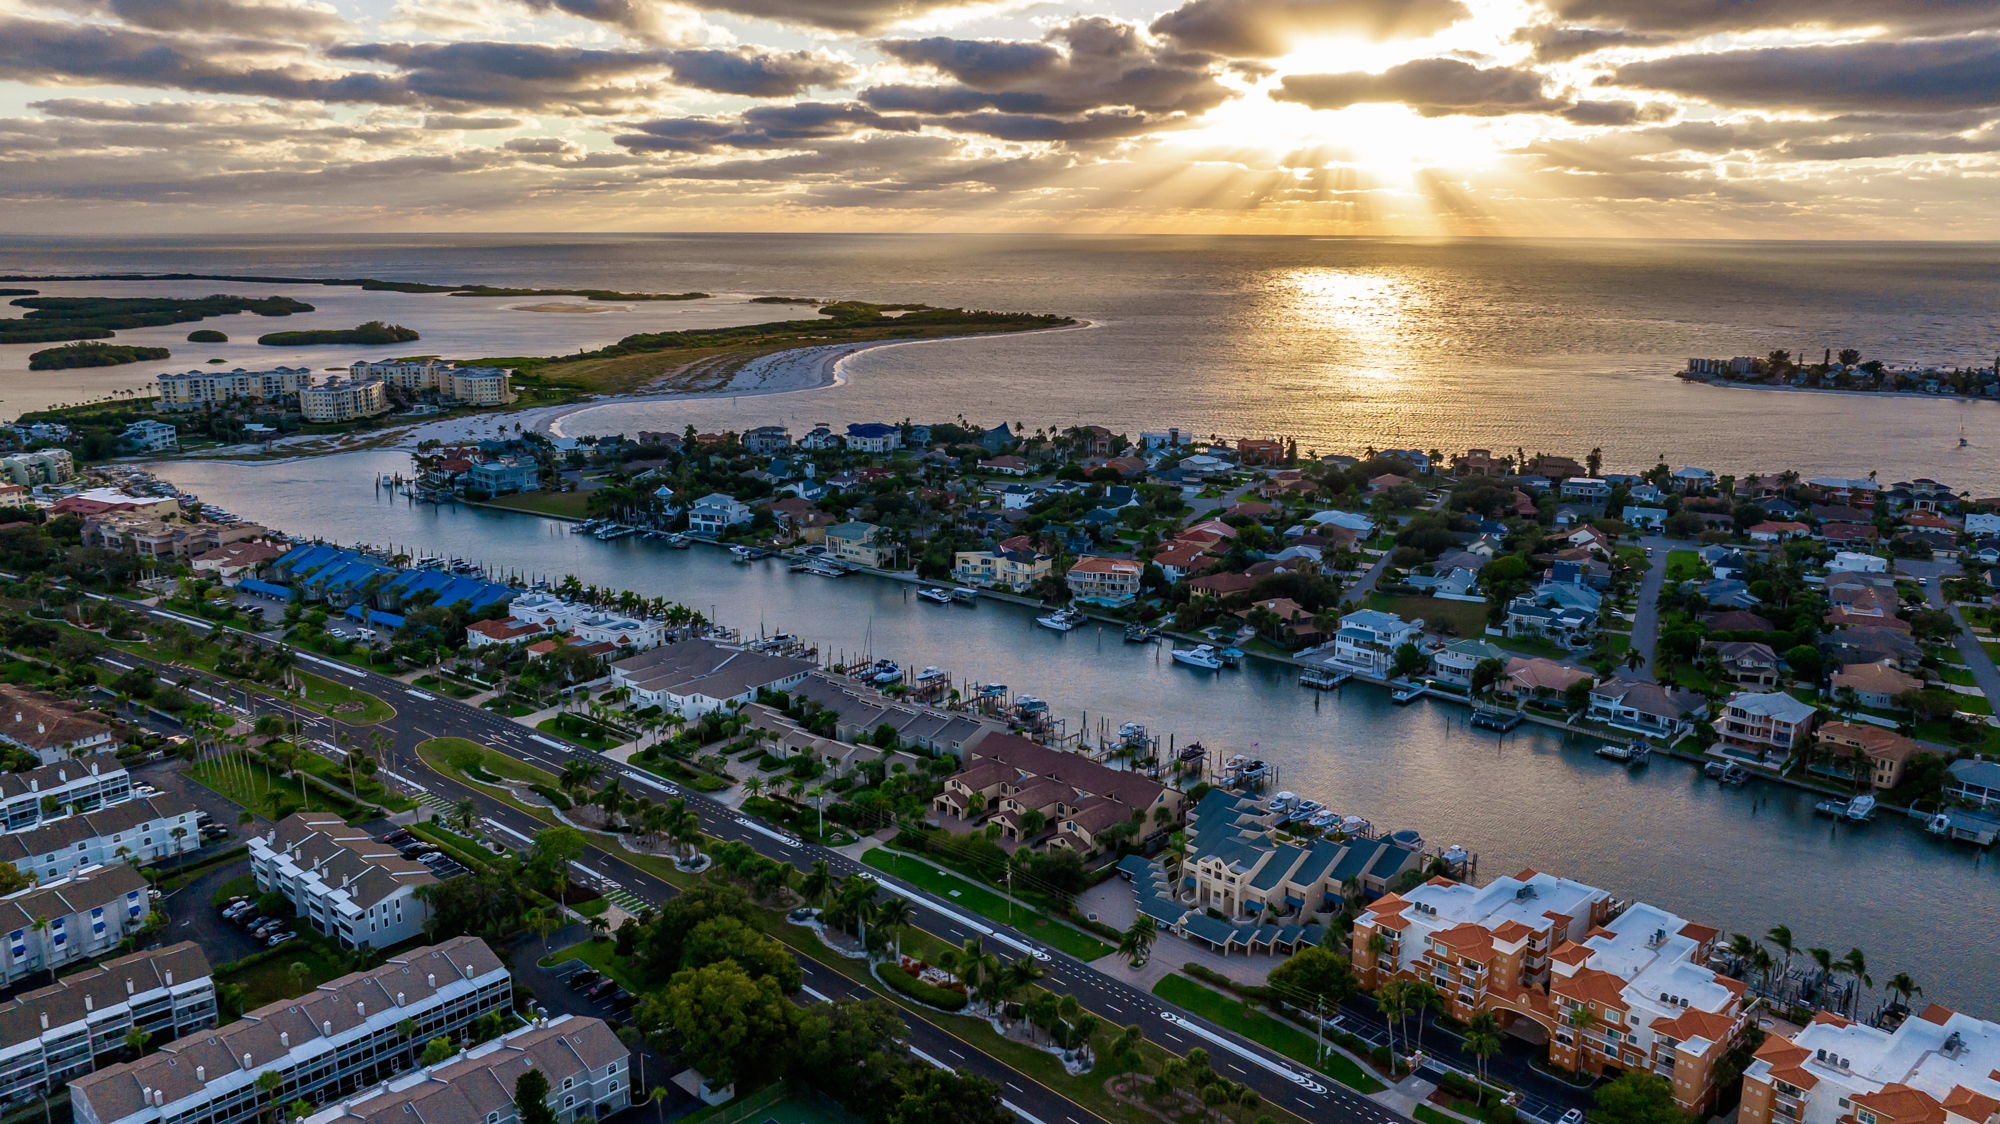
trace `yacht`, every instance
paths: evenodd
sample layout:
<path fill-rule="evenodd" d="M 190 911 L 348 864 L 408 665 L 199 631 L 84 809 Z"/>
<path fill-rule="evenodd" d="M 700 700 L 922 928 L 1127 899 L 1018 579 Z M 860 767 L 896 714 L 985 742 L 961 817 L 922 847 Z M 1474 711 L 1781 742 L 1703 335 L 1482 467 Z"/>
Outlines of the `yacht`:
<path fill-rule="evenodd" d="M 1194 762 L 1203 759 L 1206 754 L 1205 748 L 1198 742 L 1193 742 L 1178 751 L 1177 759 L 1182 762 Z M 1225 768 L 1233 768 L 1245 761 L 1242 755 L 1236 755 L 1232 760 L 1234 764 L 1226 765 Z"/>
<path fill-rule="evenodd" d="M 1312 816 L 1320 812 L 1324 806 L 1318 801 L 1307 799 L 1296 803 L 1284 819 L 1288 823 L 1309 820 Z"/>
<path fill-rule="evenodd" d="M 685 534 L 677 532 L 665 534 L 662 542 L 671 549 L 688 549 L 692 544 Z"/>
<path fill-rule="evenodd" d="M 1174 648 L 1171 653 L 1173 661 L 1199 668 L 1213 670 L 1223 668 L 1223 661 L 1214 646 L 1203 644 L 1190 649 Z"/>
<path fill-rule="evenodd" d="M 1265 811 L 1273 813 L 1287 813 L 1298 798 L 1295 793 L 1288 791 L 1281 791 L 1271 798 L 1265 806 Z"/>
<path fill-rule="evenodd" d="M 1635 740 L 1622 744 L 1607 743 L 1599 746 L 1595 751 L 1596 755 L 1602 757 L 1629 765 L 1638 765 L 1646 762 L 1652 751 L 1650 744 L 1642 740 Z"/>
<path fill-rule="evenodd" d="M 1704 766 L 1704 774 L 1726 785 L 1741 785 L 1749 781 L 1749 773 L 1742 765 L 1734 762 L 1711 761 Z"/>
<path fill-rule="evenodd" d="M 917 598 L 934 603 L 949 605 L 954 601 L 950 591 L 936 587 L 924 587 L 917 592 Z"/>
<path fill-rule="evenodd" d="M 1073 629 L 1085 619 L 1082 613 L 1070 608 L 1061 608 L 1036 618 L 1036 623 L 1049 629 L 1066 632 Z"/>
<path fill-rule="evenodd" d="M 1306 822 L 1308 827 L 1317 830 L 1324 830 L 1338 823 L 1341 818 L 1340 814 L 1329 809 L 1319 811 L 1310 816 Z"/>
<path fill-rule="evenodd" d="M 946 679 L 946 671 L 934 665 L 923 668 L 915 677 L 915 681 L 920 684 L 926 684 Z"/>
<path fill-rule="evenodd" d="M 1866 822 L 1876 815 L 1878 800 L 1873 794 L 1860 794 L 1848 800 L 1834 799 L 1822 800 L 1815 805 L 1815 811 L 1850 822 Z"/>
<path fill-rule="evenodd" d="M 903 681 L 905 674 L 898 664 L 885 659 L 877 661 L 862 674 L 867 681 L 880 685 L 887 685 Z"/>
<path fill-rule="evenodd" d="M 738 544 L 730 547 L 730 553 L 735 561 L 744 562 L 756 561 L 764 556 L 762 552 L 756 548 Z"/>

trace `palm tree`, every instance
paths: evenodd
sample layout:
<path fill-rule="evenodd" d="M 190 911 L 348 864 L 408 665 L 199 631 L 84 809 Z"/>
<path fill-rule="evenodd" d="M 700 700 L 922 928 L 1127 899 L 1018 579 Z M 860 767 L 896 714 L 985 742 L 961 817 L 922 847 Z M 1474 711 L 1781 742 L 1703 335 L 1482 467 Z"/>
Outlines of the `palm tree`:
<path fill-rule="evenodd" d="M 1886 988 L 1893 995 L 1897 996 L 1901 1005 L 1907 1008 L 1912 997 L 1922 993 L 1923 989 L 1915 984 L 1914 980 L 1907 973 L 1899 972 L 1887 981 Z"/>
<path fill-rule="evenodd" d="M 1442 1011 L 1443 1007 L 1442 998 L 1436 987 L 1425 980 L 1407 981 L 1406 998 L 1410 1008 L 1419 1016 L 1419 1024 L 1415 1042 L 1421 1047 L 1422 1036 L 1426 1014 L 1430 1011 Z"/>
<path fill-rule="evenodd" d="M 276 1093 L 283 1086 L 284 1079 L 278 1072 L 268 1070 L 259 1074 L 255 1082 L 257 1088 L 264 1095 L 267 1109 L 274 1124 L 277 1104 Z"/>
<path fill-rule="evenodd" d="M 806 874 L 801 884 L 800 891 L 805 899 L 812 902 L 819 908 L 824 909 L 826 895 L 834 883 L 828 860 L 822 858 L 816 861 Z"/>
<path fill-rule="evenodd" d="M 879 935 L 886 934 L 893 936 L 893 953 L 900 962 L 900 937 L 903 930 L 914 918 L 914 908 L 908 899 L 892 895 L 873 907 L 873 918 Z"/>
<path fill-rule="evenodd" d="M 1855 986 L 1850 993 L 1848 1011 L 1850 1017 L 1854 1017 L 1858 1009 L 1860 992 L 1863 987 L 1873 987 L 1872 977 L 1868 974 L 1865 954 L 1859 948 L 1850 948 L 1843 958 L 1832 967 L 1834 971 L 1846 972 L 1854 978 Z"/>
<path fill-rule="evenodd" d="M 1117 952 L 1127 957 L 1135 969 L 1147 955 L 1154 941 L 1157 925 L 1153 918 L 1145 914 L 1139 914 L 1122 936 Z"/>
<path fill-rule="evenodd" d="M 1787 926 L 1779 925 L 1769 930 L 1764 938 L 1765 942 L 1775 948 L 1783 955 L 1783 978 L 1789 980 L 1790 967 L 1794 956 L 1797 951 L 1791 930 Z"/>
<path fill-rule="evenodd" d="M 478 806 L 472 797 L 468 796 L 458 801 L 452 808 L 452 821 L 458 825 L 462 831 L 469 834 L 472 830 L 478 815 Z"/>
<path fill-rule="evenodd" d="M 1816 965 L 1815 988 L 1824 987 L 1829 980 L 1834 970 L 1834 963 L 1832 954 L 1827 948 L 1807 948 L 1806 952 Z"/>
<path fill-rule="evenodd" d="M 1386 1025 L 1388 1039 L 1390 1070 L 1393 1079 L 1398 1068 L 1398 1055 L 1396 1043 L 1396 1028 L 1409 1011 L 1405 995 L 1407 981 L 1391 979 L 1377 991 L 1377 1003 Z"/>
<path fill-rule="evenodd" d="M 1486 1059 L 1501 1048 L 1502 1042 L 1500 1026 L 1496 1014 L 1487 1010 L 1481 1010 L 1472 1014 L 1466 1023 L 1463 1038 L 1464 1048 L 1475 1060 L 1479 1081 L 1483 1089 L 1486 1080 L 1485 1075 Z"/>

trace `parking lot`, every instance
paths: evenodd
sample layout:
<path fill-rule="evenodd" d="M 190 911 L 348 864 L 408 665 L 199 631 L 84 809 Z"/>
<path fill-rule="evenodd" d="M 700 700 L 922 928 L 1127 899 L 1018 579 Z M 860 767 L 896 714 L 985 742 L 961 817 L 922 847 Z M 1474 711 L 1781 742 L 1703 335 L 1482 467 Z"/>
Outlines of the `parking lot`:
<path fill-rule="evenodd" d="M 403 857 L 422 863 L 442 880 L 457 877 L 471 872 L 465 866 L 448 856 L 436 845 L 417 838 L 409 831 L 398 828 L 379 836 L 381 841 L 397 848 Z"/>
<path fill-rule="evenodd" d="M 571 959 L 543 969 L 551 978 L 564 987 L 576 998 L 573 1012 L 607 1018 L 626 1018 L 638 999 L 617 983 L 578 959 Z"/>

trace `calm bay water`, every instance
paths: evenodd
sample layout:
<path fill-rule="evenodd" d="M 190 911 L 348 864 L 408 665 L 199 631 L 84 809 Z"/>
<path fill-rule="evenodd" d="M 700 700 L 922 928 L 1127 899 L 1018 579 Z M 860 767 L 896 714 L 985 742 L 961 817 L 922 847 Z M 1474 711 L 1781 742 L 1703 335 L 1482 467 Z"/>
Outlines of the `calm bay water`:
<path fill-rule="evenodd" d="M 1462 709 L 1426 702 L 1398 709 L 1373 687 L 1351 687 L 1327 696 L 1303 690 L 1282 667 L 1261 663 L 1221 675 L 1174 665 L 1161 648 L 1125 644 L 1117 631 L 1091 625 L 1063 635 L 1033 626 L 1028 610 L 998 603 L 948 608 L 916 601 L 907 585 L 858 577 L 833 580 L 790 574 L 778 563 L 736 564 L 709 547 L 677 552 L 632 538 L 603 543 L 532 516 L 412 504 L 373 489 L 371 480 L 409 465 L 404 455 L 383 450 L 266 466 L 179 462 L 162 469 L 167 478 L 249 519 L 342 542 L 409 545 L 481 560 L 499 571 L 580 579 L 680 600 L 745 631 L 794 631 L 830 654 L 868 650 L 911 666 L 940 665 L 960 680 L 997 681 L 1045 698 L 1069 723 L 1140 721 L 1159 733 L 1225 752 L 1254 752 L 1280 767 L 1280 784 L 1388 828 L 1416 827 L 1432 844 L 1462 843 L 1480 854 L 1484 878 L 1533 866 L 1582 879 L 1729 930 L 1760 934 L 1775 924 L 1790 924 L 1802 946 L 1864 949 L 1877 979 L 1908 970 L 1932 999 L 1990 1016 L 2000 1015 L 2000 981 L 1987 958 L 1967 954 L 2000 927 L 2000 865 L 1990 856 L 1938 842 L 1901 819 L 1848 828 L 1814 816 L 1809 795 L 1763 785 L 1724 791 L 1684 763 L 1664 759 L 1634 772 L 1592 757 L 1593 742 L 1524 729 L 1504 738 L 1467 729 Z"/>
<path fill-rule="evenodd" d="M 1733 472 L 1795 468 L 1807 474 L 1933 476 L 1986 495 L 2000 490 L 2000 405 L 1713 389 L 1672 379 L 1686 358 L 1853 346 L 1889 361 L 1989 364 L 2000 347 L 2000 257 L 1990 245 L 1817 243 L 1439 242 L 1382 239 L 752 235 L 603 235 L 112 241 L 0 240 L 0 272 L 176 271 L 332 276 L 855 298 L 1067 313 L 1099 322 L 1099 329 L 876 350 L 853 360 L 847 385 L 783 396 L 686 405 L 611 405 L 570 420 L 576 434 L 715 424 L 967 417 L 1041 425 L 1098 422 L 1128 431 L 1177 425 L 1199 433 L 1292 436 L 1321 451 L 1393 446 L 1581 451 L 1600 445 L 1613 468 L 1645 468 L 1658 457 Z M 367 302 L 447 343 L 485 354 L 513 352 L 525 316 L 557 353 L 649 325 L 742 322 L 738 301 L 705 302 L 598 317 L 520 313 L 484 347 L 429 321 L 446 297 L 408 302 L 368 293 Z M 147 382 L 151 367 L 29 375 L 0 361 L 0 413 Z M 187 293 L 274 288 L 186 281 Z"/>

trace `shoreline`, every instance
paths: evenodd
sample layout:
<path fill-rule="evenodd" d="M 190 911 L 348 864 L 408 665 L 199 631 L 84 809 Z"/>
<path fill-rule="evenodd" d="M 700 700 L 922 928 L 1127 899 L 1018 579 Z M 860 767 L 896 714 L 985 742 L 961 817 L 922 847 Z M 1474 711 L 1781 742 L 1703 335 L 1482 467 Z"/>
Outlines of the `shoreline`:
<path fill-rule="evenodd" d="M 1917 391 L 1882 391 L 1847 389 L 1824 387 L 1803 387 L 1725 380 L 1708 377 L 1690 377 L 1676 372 L 1675 378 L 1687 383 L 1734 390 L 1750 390 L 1876 398 L 1911 399 L 1938 402 L 1993 403 L 2000 400 L 1971 395 L 1953 394 L 1930 394 Z"/>

